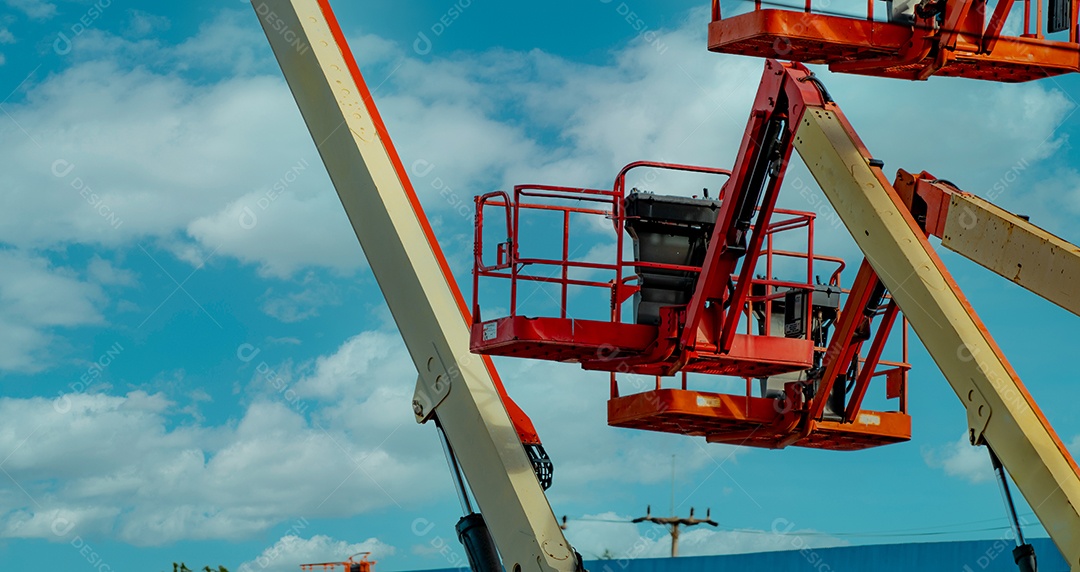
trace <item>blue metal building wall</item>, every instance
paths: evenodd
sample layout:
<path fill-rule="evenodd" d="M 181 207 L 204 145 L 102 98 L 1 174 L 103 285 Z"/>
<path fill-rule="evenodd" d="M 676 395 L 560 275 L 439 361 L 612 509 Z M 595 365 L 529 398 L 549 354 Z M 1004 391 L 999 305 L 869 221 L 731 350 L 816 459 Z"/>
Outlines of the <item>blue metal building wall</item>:
<path fill-rule="evenodd" d="M 907 572 L 1016 572 L 1017 568 L 1012 559 L 1011 551 L 1014 544 L 1009 540 L 991 541 L 976 541 L 880 545 L 831 548 L 820 548 L 736 555 L 587 561 L 586 568 L 591 572 Z M 1070 572 L 1060 553 L 1049 539 L 1035 539 L 1030 541 L 1035 546 L 1040 572 Z M 428 572 L 469 572 L 467 567 L 463 569 L 452 568 L 436 570 Z M 793 549 L 800 545 L 795 541 Z"/>
<path fill-rule="evenodd" d="M 901 544 L 810 549 L 737 555 L 624 560 L 591 561 L 586 566 L 590 572 L 715 572 L 719 571 L 750 572 L 1018 572 L 1010 551 L 1015 545 L 1010 540 Z M 1060 553 L 1049 539 L 1036 539 L 1031 541 L 1037 552 L 1040 572 L 1070 572 Z"/>

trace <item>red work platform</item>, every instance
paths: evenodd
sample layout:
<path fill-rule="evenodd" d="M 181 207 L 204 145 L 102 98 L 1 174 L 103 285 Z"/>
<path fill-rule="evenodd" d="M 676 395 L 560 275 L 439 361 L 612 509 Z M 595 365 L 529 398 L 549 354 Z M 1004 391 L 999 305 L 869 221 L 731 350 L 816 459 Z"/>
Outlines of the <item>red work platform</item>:
<path fill-rule="evenodd" d="M 796 446 L 852 451 L 911 439 L 907 411 L 907 334 L 904 328 L 902 361 L 884 361 L 882 353 L 898 311 L 865 261 L 850 289 L 840 287 L 845 261 L 814 252 L 815 213 L 744 203 L 740 208 L 730 184 L 710 196 L 706 189 L 698 196 L 659 195 L 627 186 L 627 173 L 638 168 L 644 184 L 674 172 L 697 177 L 729 176 L 727 170 L 639 161 L 621 170 L 611 190 L 533 185 L 476 197 L 471 350 L 480 354 L 580 364 L 583 369 L 610 372 L 609 425 L 620 427 L 703 436 L 710 441 L 773 448 Z M 727 241 L 725 248 L 746 264 L 724 267 L 707 256 L 730 229 L 749 229 L 751 239 Z M 879 412 L 861 409 L 870 384 L 886 387 L 886 400 L 899 400 L 896 412 Z M 706 393 L 689 388 L 687 384 L 712 383 L 714 376 L 740 378 L 741 394 Z M 508 294 L 507 305 L 485 319 L 480 306 L 480 292 L 491 287 Z M 614 248 L 597 255 L 597 234 L 613 230 Z M 681 389 L 662 389 L 663 377 L 681 376 Z M 741 214 L 726 225 L 719 221 L 724 208 Z M 634 395 L 620 395 L 619 383 L 634 387 Z M 702 294 L 711 275 L 715 293 Z M 698 321 L 690 324 L 691 308 L 699 310 Z M 643 387 L 637 375 L 656 379 Z"/>
<path fill-rule="evenodd" d="M 811 432 L 803 435 L 793 431 L 800 419 L 796 413 L 784 410 L 775 399 L 677 389 L 660 389 L 611 399 L 608 403 L 608 423 L 612 426 L 705 437 L 710 442 L 774 449 L 789 446 L 834 450 L 857 450 L 908 441 L 911 435 L 911 417 L 905 413 L 868 411 L 863 410 L 853 422 L 818 421 Z"/>
<path fill-rule="evenodd" d="M 861 18 L 816 12 L 808 0 L 804 9 L 762 8 L 759 1 L 753 11 L 724 18 L 720 13 L 718 2 L 714 4 L 714 20 L 709 27 L 708 49 L 715 52 L 769 58 L 778 58 L 812 64 L 826 64 L 833 71 L 920 81 L 934 75 L 960 77 L 1001 82 L 1023 82 L 1080 71 L 1080 45 L 1077 38 L 1076 7 L 1065 21 L 1068 25 L 1057 40 L 1049 39 L 1042 27 L 1043 1 L 999 2 L 992 14 L 976 0 L 948 2 L 947 12 L 931 18 L 892 19 L 891 15 L 875 18 L 873 1 L 868 2 L 867 15 Z M 1024 34 L 1004 37 L 1002 29 L 1013 5 L 1025 9 Z"/>
<path fill-rule="evenodd" d="M 513 316 L 480 323 L 472 329 L 471 348 L 484 354 L 574 363 L 579 363 L 584 369 L 610 371 L 616 368 L 623 373 L 650 375 L 663 375 L 667 364 L 643 363 L 647 351 L 658 336 L 658 327 L 638 324 L 605 322 L 590 320 Z M 724 354 L 699 353 L 681 368 L 684 372 L 757 377 L 764 377 L 805 370 L 812 366 L 813 343 L 807 339 L 736 334 L 731 351 Z"/>

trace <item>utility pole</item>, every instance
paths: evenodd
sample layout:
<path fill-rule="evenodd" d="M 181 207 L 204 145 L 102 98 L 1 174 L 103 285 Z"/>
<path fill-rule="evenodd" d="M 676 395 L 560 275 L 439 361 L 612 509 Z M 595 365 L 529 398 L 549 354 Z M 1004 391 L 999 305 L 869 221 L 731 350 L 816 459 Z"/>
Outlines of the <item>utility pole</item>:
<path fill-rule="evenodd" d="M 694 517 L 694 508 L 691 506 L 689 518 L 683 518 L 674 516 L 666 517 L 653 517 L 651 514 L 651 505 L 647 507 L 646 516 L 633 519 L 632 523 L 649 522 L 667 526 L 671 537 L 671 556 L 675 558 L 678 554 L 678 542 L 681 526 L 692 526 L 702 524 L 706 524 L 715 527 L 719 524 L 711 519 L 711 509 L 707 509 L 706 519 L 699 519 Z"/>

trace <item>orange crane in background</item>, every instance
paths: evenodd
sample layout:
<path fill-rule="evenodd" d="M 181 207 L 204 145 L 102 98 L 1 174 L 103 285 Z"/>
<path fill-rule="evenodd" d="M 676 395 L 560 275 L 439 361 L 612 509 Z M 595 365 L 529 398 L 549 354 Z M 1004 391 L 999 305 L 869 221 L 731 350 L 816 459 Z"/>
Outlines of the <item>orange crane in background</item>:
<path fill-rule="evenodd" d="M 928 173 L 899 172 L 893 183 L 884 175 L 884 163 L 870 153 L 819 78 L 802 64 L 769 59 L 733 169 L 641 162 L 626 166 L 610 190 L 527 185 L 477 198 L 473 305 L 466 305 L 327 0 L 252 0 L 266 34 L 419 373 L 413 407 L 418 422 L 433 422 L 443 443 L 464 513 L 457 529 L 474 571 L 579 571 L 582 561 L 564 537 L 544 494 L 553 470 L 527 417 L 506 394 L 488 354 L 572 362 L 610 374 L 609 425 L 700 436 L 709 441 L 772 448 L 794 446 L 851 451 L 910 439 L 907 399 L 906 326 L 898 360 L 884 360 L 893 324 L 909 322 L 968 411 L 970 442 L 989 449 L 1017 537 L 1016 560 L 1023 570 L 1034 570 L 1035 560 L 1018 524 L 1005 474 L 1006 469 L 1074 570 L 1080 571 L 1080 470 L 962 294 L 927 238 L 937 235 L 944 245 L 1075 313 L 1080 306 L 1074 283 L 1080 276 L 1080 249 Z M 1014 1 L 890 1 L 886 17 L 877 17 L 869 0 L 866 18 L 814 13 L 809 0 L 803 10 L 764 9 L 759 1 L 749 13 L 723 18 L 715 1 L 708 47 L 716 51 L 825 63 L 838 71 L 914 79 L 948 75 L 999 81 L 1024 81 L 1078 70 L 1076 0 Z M 793 150 L 799 154 L 866 257 L 849 286 L 840 282 L 844 262 L 814 252 L 814 213 L 777 209 L 776 200 Z M 627 187 L 627 173 L 635 168 L 725 179 L 713 198 L 657 194 Z M 598 216 L 611 223 L 617 248 L 613 261 L 571 259 L 572 221 Z M 554 255 L 531 254 L 520 228 L 537 212 L 555 216 L 558 240 L 540 240 Z M 508 283 L 509 315 L 484 319 L 479 302 L 480 281 Z M 517 286 L 528 282 L 555 290 L 552 315 L 530 314 Z M 597 307 L 571 304 L 575 288 L 602 293 L 604 315 L 574 315 Z M 742 391 L 727 393 L 696 385 L 719 374 L 743 379 Z M 864 408 L 873 381 L 884 381 L 884 400 L 896 408 L 881 411 Z M 655 385 L 624 395 L 628 374 L 654 376 Z M 1006 37 L 1011 10 L 1024 6 L 1024 34 Z M 485 246 L 485 213 L 498 212 L 494 253 Z M 805 231 L 804 248 L 791 250 L 791 234 Z M 815 269 L 833 270 L 823 282 Z M 634 255 L 623 254 L 627 236 Z"/>
<path fill-rule="evenodd" d="M 369 552 L 362 552 L 353 555 L 343 562 L 333 562 L 306 564 L 301 564 L 301 570 L 307 572 L 336 572 L 337 567 L 342 567 L 342 572 L 372 572 L 377 561 L 368 560 Z M 356 556 L 361 556 L 360 560 L 355 560 Z"/>

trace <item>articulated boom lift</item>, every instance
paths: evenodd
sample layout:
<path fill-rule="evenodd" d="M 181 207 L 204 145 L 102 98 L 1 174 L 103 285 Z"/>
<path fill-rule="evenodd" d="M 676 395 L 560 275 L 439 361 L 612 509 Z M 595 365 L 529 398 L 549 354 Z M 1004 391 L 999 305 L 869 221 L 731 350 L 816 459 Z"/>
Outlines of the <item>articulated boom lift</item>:
<path fill-rule="evenodd" d="M 701 436 L 709 441 L 772 448 L 795 446 L 850 451 L 910 440 L 911 422 L 907 412 L 907 323 L 916 332 L 968 411 L 971 443 L 988 446 L 1008 506 L 1012 505 L 1005 468 L 1073 569 L 1080 572 L 1080 471 L 930 246 L 928 237 L 1075 313 L 1080 305 L 1074 285 L 1080 276 L 1080 249 L 930 174 L 901 172 L 891 184 L 819 80 L 801 64 L 768 60 L 733 170 L 639 161 L 620 171 L 611 190 L 529 185 L 477 197 L 473 308 L 464 301 L 327 0 L 252 0 L 262 24 L 419 373 L 413 407 L 418 422 L 435 422 L 466 514 L 456 528 L 475 571 L 580 571 L 581 559 L 567 542 L 544 496 L 553 468 L 528 417 L 508 396 L 487 354 L 579 363 L 585 369 L 610 372 L 609 424 L 616 426 Z M 760 9 L 723 20 L 715 2 L 710 49 L 761 56 L 782 44 L 790 57 L 825 63 L 840 71 L 923 79 L 934 73 L 1015 82 L 1077 70 L 1077 1 L 1050 1 L 1050 33 L 1069 32 L 1069 41 L 1046 40 L 1041 28 L 1042 1 L 1024 1 L 1025 15 L 1037 4 L 1038 30 L 1010 39 L 1001 35 L 1014 2 L 999 1 L 988 23 L 978 19 L 991 8 L 985 1 L 891 2 L 888 22 L 875 21 L 870 0 L 867 20 L 802 12 Z M 801 156 L 865 257 L 849 287 L 841 284 L 844 262 L 814 251 L 815 214 L 776 208 L 777 197 L 793 149 Z M 662 172 L 726 179 L 713 198 L 655 194 L 627 187 L 629 174 Z M 615 260 L 581 260 L 571 248 L 571 227 L 590 217 L 604 219 L 615 230 Z M 562 241 L 541 240 L 555 255 L 529 253 L 530 221 L 541 215 L 556 220 Z M 500 282 L 509 292 L 508 316 L 482 319 L 478 291 Z M 689 386 L 718 375 L 744 379 L 741 393 L 700 391 Z M 557 290 L 551 315 L 525 315 L 536 287 Z M 864 408 L 874 379 L 884 379 L 884 402 L 897 402 L 891 411 Z M 1034 559 L 1012 512 L 1018 565 L 1033 571 Z M 579 289 L 603 293 L 603 316 L 573 317 L 594 307 L 579 302 Z M 896 321 L 903 320 L 898 360 L 883 359 Z M 485 246 L 485 221 L 494 211 L 500 216 L 494 253 Z M 654 387 L 624 395 L 619 389 L 643 375 L 655 378 Z M 662 387 L 663 378 L 676 376 L 678 387 Z M 633 256 L 623 255 L 626 236 L 631 237 Z"/>
<path fill-rule="evenodd" d="M 599 265 L 568 260 L 568 232 L 563 231 L 563 260 L 549 261 L 520 256 L 519 213 L 546 207 L 522 200 L 539 197 L 605 196 L 603 191 L 518 186 L 513 201 L 504 195 L 493 205 L 510 209 L 510 240 L 499 248 L 495 267 L 484 265 L 481 240 L 477 242 L 476 275 L 554 283 L 563 288 L 560 317 L 536 318 L 518 315 L 513 297 L 509 316 L 485 321 L 475 306 L 471 347 L 482 353 L 577 362 L 585 368 L 613 371 L 608 413 L 610 425 L 704 436 L 708 441 L 775 448 L 791 445 L 848 451 L 909 440 L 911 419 L 906 415 L 907 363 L 880 360 L 891 329 L 901 310 L 967 408 L 972 445 L 988 444 L 996 467 L 1004 466 L 1074 569 L 1080 568 L 1080 471 L 926 240 L 931 235 L 940 237 L 944 245 L 1075 313 L 1080 309 L 1074 281 L 1080 274 L 1080 249 L 932 175 L 899 172 L 895 186 L 885 179 L 882 162 L 872 157 L 818 79 L 804 66 L 769 59 L 734 168 L 716 201 L 624 192 L 626 170 L 616 179 L 609 211 L 617 233 L 635 234 L 635 259 L 610 265 L 616 276 L 606 284 L 574 280 L 567 269 Z M 773 236 L 792 229 L 799 220 L 813 221 L 813 214 L 776 209 L 776 198 L 792 149 L 797 150 L 866 256 L 850 289 L 840 289 L 836 273 L 827 284 L 811 283 L 812 270 L 802 283 L 773 278 Z M 580 320 L 566 315 L 566 290 L 568 285 L 610 287 L 611 322 Z M 743 394 L 710 393 L 687 389 L 687 371 L 746 377 Z M 900 398 L 898 411 L 871 411 L 861 408 L 872 378 L 885 376 L 887 398 Z M 658 375 L 655 389 L 619 396 L 616 372 Z M 562 266 L 558 276 L 537 275 L 527 270 L 538 263 Z M 483 237 L 483 209 L 493 206 L 492 195 L 478 198 L 478 239 Z M 661 388 L 660 376 L 682 374 L 681 388 Z M 635 321 L 622 320 L 620 308 L 635 295 Z M 803 258 L 813 268 L 812 226 L 808 252 L 781 254 Z M 1028 560 L 1030 548 L 1019 534 L 1018 562 Z M 627 266 L 637 269 L 628 279 L 620 273 Z M 760 378 L 760 390 L 752 391 L 751 378 Z"/>

